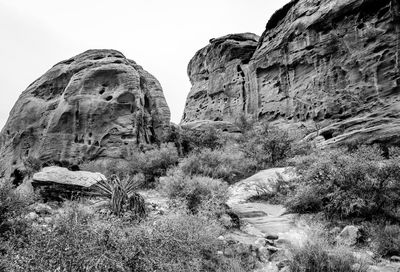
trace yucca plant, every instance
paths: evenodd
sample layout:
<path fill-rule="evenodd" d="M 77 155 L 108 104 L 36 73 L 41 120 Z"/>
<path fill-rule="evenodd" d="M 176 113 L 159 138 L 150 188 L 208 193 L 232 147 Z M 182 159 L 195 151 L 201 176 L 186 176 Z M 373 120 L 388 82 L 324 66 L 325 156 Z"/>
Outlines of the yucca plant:
<path fill-rule="evenodd" d="M 142 183 L 144 179 L 142 175 L 136 175 L 132 178 L 128 176 L 121 180 L 117 175 L 112 175 L 109 180 L 102 180 L 95 185 L 94 187 L 98 194 L 102 197 L 109 199 L 111 203 L 111 209 L 114 214 L 120 217 L 124 212 L 129 211 L 133 212 L 135 217 L 142 218 L 146 216 L 146 210 L 144 198 L 136 192 Z"/>

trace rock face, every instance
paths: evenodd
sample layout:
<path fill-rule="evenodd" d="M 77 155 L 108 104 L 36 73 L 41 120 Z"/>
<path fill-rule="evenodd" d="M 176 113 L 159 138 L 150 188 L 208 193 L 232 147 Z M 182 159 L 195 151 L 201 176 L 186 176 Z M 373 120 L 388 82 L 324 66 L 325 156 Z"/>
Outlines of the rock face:
<path fill-rule="evenodd" d="M 22 93 L 11 112 L 8 120 L 0 135 L 1 139 L 0 162 L 3 171 L 22 166 L 23 161 L 28 157 L 38 158 L 42 161 L 65 162 L 76 164 L 85 159 L 128 159 L 140 143 L 152 143 L 156 141 L 165 125 L 169 125 L 170 117 L 170 111 L 164 98 L 162 88 L 156 79 L 133 61 L 126 58 L 119 52 L 114 50 L 89 50 L 68 60 L 58 63 L 32 84 Z"/>
<path fill-rule="evenodd" d="M 247 110 L 247 95 L 251 93 L 249 86 L 248 69 L 248 64 L 257 46 L 259 38 L 257 35 L 249 33 L 241 34 L 229 35 L 216 39 L 210 40 L 210 44 L 196 53 L 196 54 L 190 62 L 188 68 L 188 75 L 193 86 L 188 96 L 182 123 L 186 123 L 199 120 L 226 121 L 233 121 L 236 115 L 241 113 Z"/>
<path fill-rule="evenodd" d="M 379 142 L 399 142 L 400 124 L 400 66 L 399 62 L 400 40 L 400 2 L 395 0 L 294 0 L 275 13 L 269 20 L 255 50 L 254 45 L 257 41 L 236 41 L 228 36 L 212 41 L 209 45 L 198 52 L 189 64 L 189 76 L 193 85 L 189 95 L 182 123 L 202 119 L 231 121 L 241 114 L 278 123 L 292 124 L 305 129 L 314 136 L 321 135 L 330 143 L 349 141 L 360 141 L 364 143 Z M 232 60 L 231 51 L 237 52 L 248 47 L 244 44 L 253 44 L 247 54 L 241 54 Z M 223 41 L 219 47 L 215 41 Z M 237 67 L 237 73 L 232 72 Z"/>

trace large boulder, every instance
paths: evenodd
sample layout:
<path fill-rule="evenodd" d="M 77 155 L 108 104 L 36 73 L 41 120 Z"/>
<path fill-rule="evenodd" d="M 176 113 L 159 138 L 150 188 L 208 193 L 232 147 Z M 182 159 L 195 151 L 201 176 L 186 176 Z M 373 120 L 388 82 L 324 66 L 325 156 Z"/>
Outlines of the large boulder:
<path fill-rule="evenodd" d="M 41 194 L 45 199 L 60 200 L 64 197 L 68 198 L 75 195 L 87 194 L 91 192 L 93 187 L 92 186 L 103 180 L 107 180 L 103 174 L 84 171 L 71 171 L 66 168 L 56 166 L 44 167 L 40 172 L 34 174 L 32 184 L 33 188 L 40 189 Z"/>
<path fill-rule="evenodd" d="M 214 40 L 194 56 L 188 67 L 188 73 L 193 86 L 188 97 L 182 124 L 197 119 L 232 121 L 239 115 L 261 119 L 287 127 L 301 128 L 311 137 L 323 136 L 327 144 L 350 142 L 373 143 L 400 143 L 400 109 L 399 105 L 400 79 L 399 43 L 400 37 L 400 3 L 394 0 L 293 0 L 275 13 L 268 22 L 265 30 L 257 44 L 257 39 L 239 35 L 229 36 Z"/>
<path fill-rule="evenodd" d="M 159 82 L 154 77 L 133 61 L 128 59 L 120 52 L 113 50 L 89 50 L 70 59 L 58 63 L 42 76 L 30 85 L 21 95 L 12 110 L 8 120 L 0 135 L 1 142 L 0 157 L 1 170 L 8 173 L 13 169 L 20 167 L 28 157 L 36 158 L 43 162 L 66 162 L 71 165 L 77 164 L 84 160 L 105 160 L 116 159 L 128 160 L 140 143 L 150 144 L 157 141 L 164 127 L 169 125 L 170 119 L 170 113 Z"/>

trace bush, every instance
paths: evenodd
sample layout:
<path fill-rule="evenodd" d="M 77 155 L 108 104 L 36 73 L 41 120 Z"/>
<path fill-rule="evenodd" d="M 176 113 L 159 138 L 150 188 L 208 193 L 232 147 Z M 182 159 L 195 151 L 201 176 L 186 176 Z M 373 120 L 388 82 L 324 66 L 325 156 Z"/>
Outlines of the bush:
<path fill-rule="evenodd" d="M 200 210 L 210 212 L 214 214 L 219 212 L 218 211 L 222 208 L 228 197 L 228 184 L 220 180 L 216 180 L 211 178 L 196 176 L 192 177 L 184 175 L 180 170 L 170 171 L 169 175 L 161 180 L 159 188 L 159 191 L 167 195 L 171 199 L 183 202 L 192 213 L 196 213 Z"/>
<path fill-rule="evenodd" d="M 251 174 L 255 171 L 256 165 L 255 161 L 245 157 L 245 154 L 235 148 L 227 148 L 214 150 L 208 149 L 204 149 L 197 153 L 190 154 L 187 158 L 183 159 L 179 165 L 180 169 L 187 175 L 194 175 L 205 176 L 217 179 L 222 179 L 231 184 Z"/>
<path fill-rule="evenodd" d="M 168 169 L 178 164 L 179 158 L 178 152 L 174 144 L 170 143 L 171 144 L 163 144 L 159 147 L 151 147 L 147 150 L 143 152 L 138 150 L 132 157 L 130 161 L 117 160 L 105 163 L 93 161 L 84 163 L 79 166 L 82 170 L 102 173 L 107 176 L 117 175 L 121 180 L 127 176 L 133 176 L 140 173 L 144 175 L 145 179 L 144 185 L 149 186 L 159 177 L 165 175 Z"/>
<path fill-rule="evenodd" d="M 396 225 L 389 225 L 385 226 L 377 226 L 374 230 L 374 236 L 373 241 L 374 247 L 377 253 L 384 257 L 390 257 L 395 255 L 396 256 L 400 255 L 400 226 Z"/>
<path fill-rule="evenodd" d="M 147 184 L 154 182 L 158 178 L 166 174 L 168 169 L 172 167 L 177 165 L 179 158 L 178 152 L 175 146 L 172 144 L 165 145 L 164 143 L 160 148 L 156 148 L 142 153 L 136 153 L 132 159 L 130 163 L 130 172 L 134 174 L 139 173 L 143 173 L 145 177 Z"/>
<path fill-rule="evenodd" d="M 224 257 L 217 257 L 217 252 L 222 246 L 217 238 L 221 233 L 221 228 L 216 222 L 204 216 L 188 214 L 182 211 L 174 214 L 169 214 L 153 221 L 148 221 L 136 226 L 130 226 L 94 221 L 94 215 L 80 210 L 77 205 L 68 210 L 50 227 L 44 229 L 40 228 L 34 229 L 22 244 L 15 241 L 4 256 L 0 256 L 0 262 L 7 271 L 136 271 L 140 272 L 155 271 L 233 271 L 235 264 L 238 271 L 242 271 L 235 260 L 231 261 Z"/>
<path fill-rule="evenodd" d="M 209 149 L 213 150 L 223 147 L 224 143 L 224 137 L 222 132 L 218 130 L 211 126 L 206 129 L 183 129 L 181 132 L 180 139 L 184 154 L 188 154 L 195 150 Z"/>
<path fill-rule="evenodd" d="M 375 216 L 379 216 L 397 220 L 400 203 L 400 158 L 385 159 L 382 155 L 382 151 L 377 147 L 361 147 L 352 153 L 342 149 L 334 150 L 328 150 L 301 160 L 298 169 L 301 176 L 298 181 L 297 188 L 286 204 L 290 211 L 303 213 L 323 211 L 328 217 L 349 218 L 359 217 L 365 219 L 371 219 Z"/>
<path fill-rule="evenodd" d="M 306 244 L 301 247 L 292 249 L 292 257 L 290 261 L 289 270 L 293 272 L 363 272 L 368 270 L 364 265 L 357 266 L 357 261 L 353 254 L 344 248 L 331 248 L 328 243 L 317 239 L 317 240 L 307 242 Z"/>
<path fill-rule="evenodd" d="M 288 132 L 277 128 L 271 127 L 268 124 L 264 123 L 255 127 L 251 130 L 243 134 L 243 137 L 241 141 L 241 149 L 246 155 L 249 158 L 255 159 L 257 163 L 258 169 L 264 169 L 268 167 L 280 165 L 290 154 L 293 140 L 289 136 Z"/>
<path fill-rule="evenodd" d="M 16 220 L 23 214 L 24 210 L 29 204 L 29 199 L 22 198 L 19 194 L 15 192 L 13 187 L 9 181 L 4 180 L 0 180 L 0 238 L 4 238 L 6 236 L 12 231 L 16 231 L 21 232 L 20 228 L 24 225 L 22 220 Z"/>

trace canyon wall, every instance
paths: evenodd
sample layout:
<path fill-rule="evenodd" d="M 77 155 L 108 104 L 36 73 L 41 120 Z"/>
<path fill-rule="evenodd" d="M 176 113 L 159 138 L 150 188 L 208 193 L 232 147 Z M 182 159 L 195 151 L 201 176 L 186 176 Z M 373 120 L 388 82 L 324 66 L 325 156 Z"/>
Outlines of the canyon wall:
<path fill-rule="evenodd" d="M 254 50 L 255 39 L 244 39 L 250 35 L 231 35 L 211 41 L 210 45 L 200 50 L 189 64 L 188 73 L 193 86 L 187 100 L 183 124 L 200 119 L 227 121 L 234 121 L 240 115 L 265 120 L 287 127 L 304 128 L 311 136 L 322 135 L 328 143 L 348 141 L 359 141 L 364 143 L 381 142 L 399 142 L 400 122 L 400 74 L 399 70 L 400 30 L 399 7 L 399 0 L 296 0 L 290 2 L 272 16 Z M 230 46 L 216 46 L 214 41 L 222 41 Z M 248 54 L 231 54 L 245 50 Z"/>

